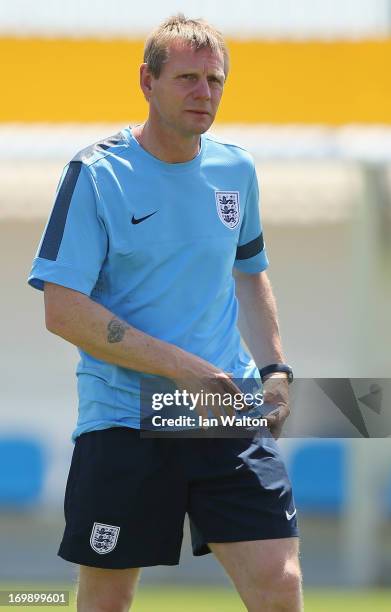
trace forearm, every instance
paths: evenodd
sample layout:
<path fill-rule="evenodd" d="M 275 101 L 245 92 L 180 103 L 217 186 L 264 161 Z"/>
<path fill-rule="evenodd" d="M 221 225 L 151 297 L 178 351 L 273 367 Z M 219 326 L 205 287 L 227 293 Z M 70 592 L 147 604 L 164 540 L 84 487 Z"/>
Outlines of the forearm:
<path fill-rule="evenodd" d="M 178 371 L 185 366 L 185 362 L 197 358 L 182 350 L 176 346 L 153 337 L 129 325 L 104 307 L 98 304 L 85 295 L 50 283 L 45 283 L 45 299 L 46 325 L 48 329 L 98 359 L 127 368 L 171 378 L 177 375 Z"/>
<path fill-rule="evenodd" d="M 258 274 L 235 273 L 236 293 L 239 303 L 239 319 L 238 323 L 241 334 L 259 368 L 272 363 L 281 363 L 285 361 L 282 349 L 278 321 L 276 301 L 266 271 Z"/>

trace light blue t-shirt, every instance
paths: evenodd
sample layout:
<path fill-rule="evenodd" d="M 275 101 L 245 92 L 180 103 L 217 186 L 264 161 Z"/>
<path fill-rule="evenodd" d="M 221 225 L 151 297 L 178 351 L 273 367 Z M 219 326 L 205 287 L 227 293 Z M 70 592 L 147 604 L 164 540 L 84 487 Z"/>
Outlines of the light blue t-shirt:
<path fill-rule="evenodd" d="M 253 161 L 249 153 L 240 147 L 223 142 L 208 134 L 202 135 L 200 153 L 189 162 L 172 164 L 161 161 L 144 150 L 127 127 L 114 136 L 84 149 L 65 167 L 59 184 L 53 209 L 41 239 L 28 281 L 31 286 L 43 290 L 44 280 L 82 292 L 134 327 L 152 336 L 176 345 L 241 378 L 253 377 L 256 372 L 255 364 L 243 348 L 237 326 L 238 305 L 236 300 L 233 266 L 246 273 L 258 273 L 268 267 L 260 220 L 258 184 Z M 79 348 L 80 360 L 77 368 L 79 405 L 79 416 L 73 439 L 84 432 L 116 426 L 140 427 L 139 388 L 142 373 L 98 360 Z"/>

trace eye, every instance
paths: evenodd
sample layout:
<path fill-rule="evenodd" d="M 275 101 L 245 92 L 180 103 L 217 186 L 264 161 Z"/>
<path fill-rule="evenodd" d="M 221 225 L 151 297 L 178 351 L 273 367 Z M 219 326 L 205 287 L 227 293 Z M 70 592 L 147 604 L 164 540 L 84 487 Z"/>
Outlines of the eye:
<path fill-rule="evenodd" d="M 196 75 L 192 74 L 184 74 L 179 76 L 181 77 L 179 78 L 184 78 L 182 79 L 187 80 L 191 81 L 196 79 Z"/>
<path fill-rule="evenodd" d="M 209 82 L 211 82 L 218 85 L 222 86 L 223 84 L 222 80 L 218 77 L 214 76 L 212 76 L 208 78 Z"/>

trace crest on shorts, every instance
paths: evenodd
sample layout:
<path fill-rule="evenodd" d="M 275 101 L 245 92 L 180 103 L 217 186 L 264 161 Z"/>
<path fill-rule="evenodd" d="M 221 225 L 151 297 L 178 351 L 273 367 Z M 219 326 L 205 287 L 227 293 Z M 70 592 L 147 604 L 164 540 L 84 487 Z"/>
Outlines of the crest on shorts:
<path fill-rule="evenodd" d="M 238 225 L 240 217 L 240 212 L 239 191 L 215 191 L 216 206 L 219 217 L 223 224 L 230 229 L 234 229 Z"/>
<path fill-rule="evenodd" d="M 117 543 L 120 527 L 111 525 L 103 524 L 95 522 L 92 530 L 90 540 L 90 544 L 93 550 L 99 554 L 105 554 L 111 552 L 115 547 Z"/>

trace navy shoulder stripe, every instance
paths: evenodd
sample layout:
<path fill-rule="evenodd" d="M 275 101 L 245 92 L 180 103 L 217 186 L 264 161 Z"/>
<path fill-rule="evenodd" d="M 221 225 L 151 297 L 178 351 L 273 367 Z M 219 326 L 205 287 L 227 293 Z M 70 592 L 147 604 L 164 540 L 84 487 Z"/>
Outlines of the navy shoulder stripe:
<path fill-rule="evenodd" d="M 247 243 L 241 246 L 237 247 L 236 256 L 236 260 L 241 260 L 248 259 L 255 256 L 263 250 L 264 246 L 263 234 L 261 233 L 258 237 Z"/>
<path fill-rule="evenodd" d="M 80 161 L 85 162 L 89 161 L 93 157 L 100 153 L 104 153 L 106 150 L 123 143 L 126 143 L 126 140 L 122 132 L 118 132 L 118 133 L 103 140 L 97 142 L 85 148 L 75 155 L 72 161 Z M 99 160 L 99 157 L 95 158 Z"/>
<path fill-rule="evenodd" d="M 82 166 L 82 161 L 72 161 L 69 165 L 67 172 L 62 183 L 55 202 L 48 224 L 38 256 L 38 257 L 54 261 L 57 259 L 58 253 L 62 239 L 71 200 Z"/>
<path fill-rule="evenodd" d="M 123 135 L 122 132 L 118 132 L 117 134 L 97 143 L 96 144 L 97 147 L 105 150 L 120 143 L 120 142 L 125 140 Z"/>

